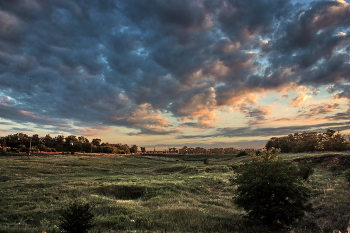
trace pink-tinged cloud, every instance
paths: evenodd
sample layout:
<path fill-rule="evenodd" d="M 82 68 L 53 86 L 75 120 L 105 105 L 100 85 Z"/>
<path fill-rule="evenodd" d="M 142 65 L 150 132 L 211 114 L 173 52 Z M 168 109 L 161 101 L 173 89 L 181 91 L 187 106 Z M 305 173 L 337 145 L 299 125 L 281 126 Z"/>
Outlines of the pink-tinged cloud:
<path fill-rule="evenodd" d="M 329 104 L 325 103 L 322 103 L 317 106 L 312 107 L 308 109 L 309 110 L 303 112 L 300 116 L 304 116 L 308 118 L 317 116 L 318 115 L 323 115 L 340 109 L 341 105 L 338 103 Z"/>

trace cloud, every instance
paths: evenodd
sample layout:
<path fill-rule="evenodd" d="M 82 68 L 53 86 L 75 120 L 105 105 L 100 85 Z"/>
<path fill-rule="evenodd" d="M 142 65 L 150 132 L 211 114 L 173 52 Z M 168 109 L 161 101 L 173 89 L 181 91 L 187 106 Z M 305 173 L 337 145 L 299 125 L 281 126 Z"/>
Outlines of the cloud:
<path fill-rule="evenodd" d="M 326 103 L 322 103 L 322 104 L 312 107 L 300 114 L 300 116 L 306 117 L 307 118 L 314 117 L 318 115 L 321 115 L 329 113 L 341 108 L 339 107 L 341 107 L 339 103 L 328 104 Z"/>
<path fill-rule="evenodd" d="M 114 127 L 128 127 L 133 131 L 132 135 L 147 134 L 165 135 L 178 133 L 186 127 L 210 129 L 219 123 L 219 115 L 231 108 L 241 112 L 249 119 L 248 124 L 257 125 L 265 121 L 267 116 L 272 114 L 271 108 L 261 102 L 257 95 L 269 92 L 279 92 L 291 99 L 290 106 L 300 107 L 311 97 L 313 88 L 334 84 L 329 91 L 334 93 L 334 98 L 348 98 L 350 35 L 348 31 L 350 24 L 350 7 L 345 1 L 316 1 L 307 6 L 283 0 L 268 0 L 254 1 L 232 0 L 209 1 L 205 0 L 183 1 L 140 0 L 130 1 L 89 1 L 75 2 L 63 0 L 58 1 L 0 1 L 0 71 L 0 97 L 0 117 L 19 123 L 31 122 L 44 128 L 52 126 L 54 131 L 77 132 L 93 135 L 99 126 Z M 299 91 L 293 100 L 290 91 L 304 85 L 305 91 Z M 311 110 L 319 114 L 327 108 Z"/>
<path fill-rule="evenodd" d="M 0 117 L 7 119 L 11 119 L 12 121 L 19 122 L 23 122 L 27 121 L 35 123 L 43 124 L 48 125 L 53 125 L 57 126 L 61 125 L 63 126 L 67 124 L 68 123 L 60 119 L 53 119 L 38 115 L 34 113 L 24 110 L 16 109 L 15 106 L 16 106 L 15 102 L 12 98 L 0 96 Z"/>
<path fill-rule="evenodd" d="M 341 99 L 346 99 L 350 100 L 350 85 L 343 83 L 337 83 L 339 84 L 334 84 L 330 86 L 329 86 L 325 89 L 330 93 L 335 93 L 333 94 L 333 98 L 334 100 Z"/>
<path fill-rule="evenodd" d="M 271 113 L 271 106 L 267 106 L 263 107 L 264 106 L 254 107 L 248 107 L 248 106 L 244 104 L 240 107 L 240 111 L 244 113 L 246 116 L 247 117 L 251 119 L 248 122 L 249 125 L 255 125 L 263 123 L 265 120 L 265 116 L 270 115 Z"/>
<path fill-rule="evenodd" d="M 121 119 L 126 121 L 131 127 L 141 129 L 145 131 L 143 132 L 151 132 L 159 134 L 161 132 L 170 125 L 167 118 L 163 118 L 160 113 L 154 110 L 150 104 L 142 104 L 131 111 L 130 115 L 123 117 Z M 118 121 L 121 118 L 117 118 Z"/>
<path fill-rule="evenodd" d="M 307 87 L 303 86 L 301 86 L 295 91 L 300 95 L 296 97 L 289 103 L 289 106 L 293 107 L 297 107 L 303 104 L 306 100 L 311 98 L 313 96 L 309 95 L 307 95 L 311 92 Z"/>
<path fill-rule="evenodd" d="M 13 123 L 9 122 L 0 122 L 0 124 L 5 125 L 13 125 Z"/>
<path fill-rule="evenodd" d="M 179 139 L 203 139 L 211 137 L 215 138 L 219 137 L 230 138 L 242 138 L 247 137 L 245 138 L 262 137 L 275 137 L 284 136 L 295 133 L 308 132 L 320 132 L 318 133 L 324 132 L 328 129 L 337 130 L 349 130 L 350 128 L 349 122 L 340 122 L 338 123 L 326 123 L 311 125 L 294 126 L 278 127 L 263 127 L 259 128 L 251 127 L 234 127 L 218 128 L 215 132 L 211 134 L 195 135 L 183 135 L 176 137 Z"/>

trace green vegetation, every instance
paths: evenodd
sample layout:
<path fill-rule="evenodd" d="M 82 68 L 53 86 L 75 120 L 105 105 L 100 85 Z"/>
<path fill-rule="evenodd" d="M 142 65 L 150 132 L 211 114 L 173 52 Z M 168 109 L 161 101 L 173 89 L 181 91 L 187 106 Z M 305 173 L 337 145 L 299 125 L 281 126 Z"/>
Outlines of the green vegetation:
<path fill-rule="evenodd" d="M 0 156 L 0 233 L 26 233 L 39 232 L 56 233 L 60 232 L 60 211 L 75 202 L 88 203 L 95 207 L 90 211 L 94 216 L 93 226 L 89 233 L 118 232 L 190 232 L 267 232 L 270 231 L 259 225 L 247 225 L 243 216 L 247 213 L 232 202 L 236 188 L 229 181 L 236 176 L 242 165 L 251 160 L 249 156 L 237 157 L 233 155 L 203 155 L 189 156 L 174 155 L 170 156 L 96 155 L 73 155 L 60 153 L 56 155 L 26 156 Z M 344 177 L 349 167 L 349 155 L 339 153 L 330 155 L 314 154 L 281 154 L 279 158 L 303 165 L 311 166 L 314 172 L 305 184 L 312 192 L 310 201 L 314 207 L 314 212 L 308 213 L 302 218 L 291 225 L 288 231 L 301 232 L 329 232 L 335 229 L 345 231 L 350 217 L 350 188 Z M 210 159 L 208 164 L 204 164 L 204 158 Z M 336 171 L 331 170 L 331 166 L 338 166 Z"/>
<path fill-rule="evenodd" d="M 44 137 L 41 137 L 37 134 L 35 134 L 30 137 L 26 134 L 22 133 L 15 133 L 17 134 L 9 135 L 4 137 L 0 137 L 0 155 L 4 155 L 7 149 L 13 152 L 17 153 L 24 152 L 28 153 L 32 152 L 36 153 L 40 151 L 41 152 L 54 152 L 58 151 L 63 152 L 70 152 L 72 155 L 74 152 L 93 153 L 106 153 L 121 154 L 138 153 L 138 146 L 134 145 L 130 147 L 126 144 L 117 143 L 117 144 L 101 143 L 101 139 L 92 139 L 91 143 L 86 137 L 82 136 L 78 137 L 74 135 L 70 135 L 66 137 L 62 135 L 59 135 L 55 137 L 51 137 L 49 134 Z"/>
<path fill-rule="evenodd" d="M 304 182 L 307 178 L 305 174 L 309 175 L 311 172 L 305 169 L 301 170 L 297 165 L 290 161 L 285 161 L 281 160 L 277 157 L 278 151 L 272 149 L 271 151 L 267 151 L 258 156 L 251 162 L 245 164 L 238 170 L 238 174 L 231 182 L 238 186 L 235 192 L 234 203 L 246 210 L 247 216 L 252 222 L 266 226 L 272 229 L 280 229 L 291 224 L 297 219 L 303 217 L 306 211 L 312 211 L 311 205 L 308 203 L 310 196 L 310 189 L 305 187 Z"/>
<path fill-rule="evenodd" d="M 245 156 L 249 155 L 249 153 L 245 151 L 241 151 L 235 156 L 238 157 Z"/>
<path fill-rule="evenodd" d="M 69 205 L 66 209 L 62 209 L 60 212 L 60 218 L 61 224 L 60 222 L 59 226 L 65 233 L 87 233 L 93 226 L 92 222 L 94 216 L 91 211 L 92 211 L 92 207 L 88 204 L 71 203 L 73 204 Z"/>
<path fill-rule="evenodd" d="M 325 151 L 341 151 L 348 150 L 350 147 L 349 142 L 339 133 L 337 133 L 333 130 L 328 129 L 325 133 L 319 133 L 314 132 L 310 133 L 300 133 L 290 134 L 284 137 L 274 137 L 269 140 L 266 145 L 266 149 L 276 148 L 280 148 L 283 153 L 291 153 L 289 152 L 296 153 L 304 152 Z"/>

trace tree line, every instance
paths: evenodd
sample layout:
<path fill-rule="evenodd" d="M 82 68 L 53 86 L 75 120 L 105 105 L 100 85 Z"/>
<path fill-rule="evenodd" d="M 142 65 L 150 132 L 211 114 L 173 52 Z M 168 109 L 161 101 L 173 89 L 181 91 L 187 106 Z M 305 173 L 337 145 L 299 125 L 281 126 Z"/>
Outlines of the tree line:
<path fill-rule="evenodd" d="M 46 152 L 73 152 L 96 153 L 108 153 L 121 154 L 138 153 L 138 146 L 136 145 L 129 146 L 126 144 L 119 143 L 115 144 L 103 143 L 101 139 L 96 138 L 91 141 L 86 137 L 82 136 L 68 135 L 70 136 L 59 135 L 55 137 L 51 137 L 48 133 L 45 137 L 41 137 L 37 134 L 30 136 L 26 134 L 22 133 L 16 133 L 8 136 L 0 137 L 0 147 L 9 149 L 15 152 L 39 152 L 37 151 Z"/>
<path fill-rule="evenodd" d="M 272 148 L 280 148 L 281 152 L 287 153 L 291 152 L 296 153 L 303 152 L 326 151 L 336 151 L 349 150 L 350 146 L 349 142 L 338 132 L 329 129 L 323 133 L 310 132 L 310 133 L 303 132 L 305 133 L 299 133 L 289 134 L 288 136 L 280 137 L 272 137 L 266 144 L 266 149 L 269 150 Z"/>

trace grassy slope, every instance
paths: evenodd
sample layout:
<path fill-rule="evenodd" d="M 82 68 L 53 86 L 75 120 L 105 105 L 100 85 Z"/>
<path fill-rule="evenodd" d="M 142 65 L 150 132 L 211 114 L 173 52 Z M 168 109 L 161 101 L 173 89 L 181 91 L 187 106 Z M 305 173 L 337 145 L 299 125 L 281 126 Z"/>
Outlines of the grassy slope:
<path fill-rule="evenodd" d="M 58 232 L 57 211 L 74 201 L 89 203 L 94 205 L 95 222 L 96 226 L 91 232 L 143 231 L 192 232 L 253 232 L 250 228 L 244 226 L 241 215 L 242 211 L 234 207 L 232 203 L 232 194 L 234 187 L 230 186 L 229 180 L 235 173 L 228 168 L 244 163 L 249 157 L 220 156 L 209 158 L 209 164 L 205 165 L 200 157 L 158 157 L 152 156 L 142 157 L 126 155 L 113 155 L 93 156 L 76 155 L 72 156 L 34 156 L 0 157 L 0 232 Z M 344 171 L 350 167 L 320 164 L 315 166 L 315 172 L 308 184 L 313 190 L 313 202 L 316 211 L 307 215 L 304 219 L 295 224 L 292 228 L 297 232 L 326 232 L 334 229 L 345 230 L 350 217 L 350 187 L 344 181 Z M 288 154 L 281 157 L 288 160 L 300 157 L 320 156 L 316 154 Z"/>

